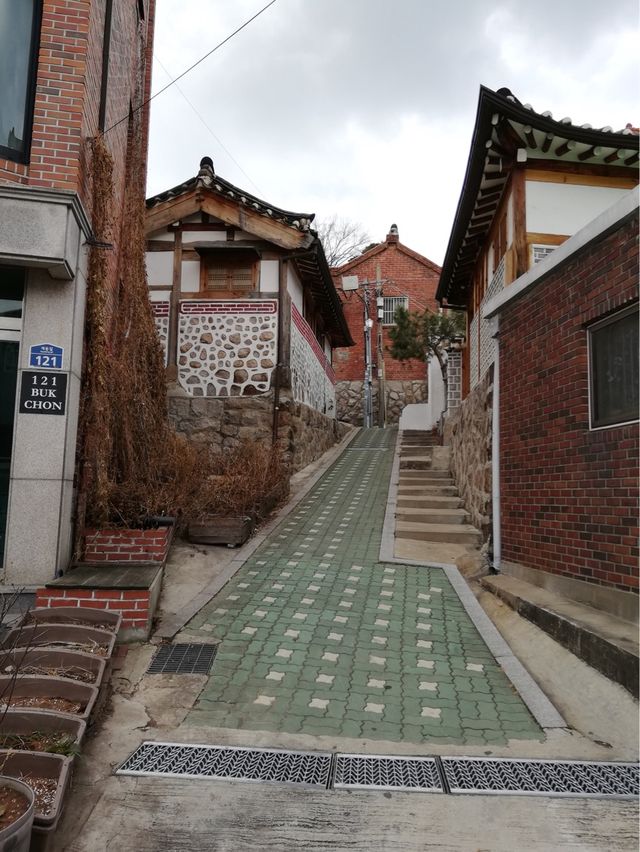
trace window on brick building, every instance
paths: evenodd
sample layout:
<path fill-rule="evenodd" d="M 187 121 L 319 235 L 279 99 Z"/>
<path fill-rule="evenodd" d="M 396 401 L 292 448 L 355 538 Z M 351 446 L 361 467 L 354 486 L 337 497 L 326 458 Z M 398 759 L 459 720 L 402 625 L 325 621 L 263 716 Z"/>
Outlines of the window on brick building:
<path fill-rule="evenodd" d="M 37 64 L 37 44 L 42 0 L 20 0 L 19 4 L 11 0 L 0 0 L 0 157 L 27 163 L 30 145 Z"/>
<path fill-rule="evenodd" d="M 384 297 L 383 312 L 383 325 L 395 325 L 395 311 L 400 307 L 408 309 L 408 297 L 404 296 L 396 296 L 392 297 Z"/>
<path fill-rule="evenodd" d="M 242 252 L 221 252 L 204 255 L 201 267 L 201 290 L 208 292 L 232 292 L 237 293 L 254 291 L 257 287 L 258 271 L 258 264 L 254 254 L 246 254 Z"/>
<path fill-rule="evenodd" d="M 638 307 L 634 307 L 618 312 L 588 328 L 590 380 L 590 420 L 592 428 L 616 425 L 637 420 L 639 415 L 639 358 Z"/>

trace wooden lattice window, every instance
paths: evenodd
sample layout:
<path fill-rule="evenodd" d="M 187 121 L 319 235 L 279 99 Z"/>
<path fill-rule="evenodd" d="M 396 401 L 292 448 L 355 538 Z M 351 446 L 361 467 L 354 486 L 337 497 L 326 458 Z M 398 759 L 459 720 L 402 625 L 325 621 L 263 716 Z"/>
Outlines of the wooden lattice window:
<path fill-rule="evenodd" d="M 204 256 L 201 267 L 201 289 L 208 292 L 245 292 L 255 290 L 257 285 L 257 273 L 258 265 L 254 255 L 223 253 Z"/>

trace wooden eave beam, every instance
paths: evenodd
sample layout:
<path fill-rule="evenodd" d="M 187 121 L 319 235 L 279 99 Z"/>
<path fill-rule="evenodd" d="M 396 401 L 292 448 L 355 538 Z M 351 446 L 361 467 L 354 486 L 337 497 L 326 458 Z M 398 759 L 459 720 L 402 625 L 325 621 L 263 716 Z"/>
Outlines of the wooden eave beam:
<path fill-rule="evenodd" d="M 237 227 L 283 248 L 291 250 L 306 247 L 312 238 L 308 232 L 303 232 L 283 223 L 276 221 L 247 209 L 237 202 L 219 197 L 208 192 L 202 194 L 201 209 L 205 212 L 221 220 L 226 224 Z"/>
<path fill-rule="evenodd" d="M 181 195 L 166 201 L 162 202 L 147 210 L 145 218 L 145 233 L 149 234 L 161 229 L 187 216 L 192 215 L 200 210 L 201 206 L 195 190 L 193 190 L 185 195 Z"/>

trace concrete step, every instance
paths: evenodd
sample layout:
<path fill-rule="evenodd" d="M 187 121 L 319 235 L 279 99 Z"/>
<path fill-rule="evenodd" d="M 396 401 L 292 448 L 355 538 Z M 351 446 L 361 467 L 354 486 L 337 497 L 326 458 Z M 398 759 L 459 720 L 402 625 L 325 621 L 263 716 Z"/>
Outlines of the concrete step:
<path fill-rule="evenodd" d="M 397 507 L 404 509 L 454 509 L 463 507 L 463 502 L 461 498 L 454 496 L 449 496 L 434 495 L 430 496 L 406 496 L 398 497 L 397 502 Z"/>
<path fill-rule="evenodd" d="M 431 459 L 433 454 L 432 452 L 432 448 L 426 447 L 415 447 L 407 448 L 401 447 L 400 452 L 400 458 L 409 457 L 416 457 L 423 458 L 425 457 Z"/>
<path fill-rule="evenodd" d="M 470 514 L 463 509 L 455 508 L 433 508 L 416 510 L 403 507 L 398 507 L 396 513 L 396 518 L 400 521 L 411 523 L 428 524 L 450 524 L 455 525 L 469 523 Z"/>
<path fill-rule="evenodd" d="M 419 457 L 412 456 L 410 457 L 400 457 L 400 470 L 429 470 L 432 462 L 430 457 L 421 458 Z"/>
<path fill-rule="evenodd" d="M 406 496 L 410 497 L 417 496 L 458 496 L 458 491 L 455 486 L 446 484 L 438 485 L 429 485 L 417 484 L 407 485 L 400 483 L 398 487 L 398 498 Z"/>
<path fill-rule="evenodd" d="M 471 525 L 438 523 L 437 524 L 396 521 L 396 537 L 399 538 L 428 541 L 443 541 L 471 546 L 479 546 L 482 541 L 481 533 Z"/>
<path fill-rule="evenodd" d="M 445 480 L 452 479 L 449 471 L 427 468 L 427 469 L 417 472 L 409 470 L 405 473 L 403 471 L 402 476 L 412 479 Z"/>

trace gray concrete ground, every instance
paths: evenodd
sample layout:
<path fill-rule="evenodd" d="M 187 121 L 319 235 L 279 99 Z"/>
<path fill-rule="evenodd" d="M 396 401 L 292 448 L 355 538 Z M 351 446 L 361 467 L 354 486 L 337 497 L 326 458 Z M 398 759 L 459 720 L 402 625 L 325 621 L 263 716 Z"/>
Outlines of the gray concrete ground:
<path fill-rule="evenodd" d="M 478 754 L 606 760 L 636 760 L 638 752 L 638 705 L 625 690 L 595 672 L 492 595 L 473 586 L 479 602 L 516 655 L 565 718 L 569 728 L 545 731 L 544 741 L 512 741 L 504 746 L 434 745 L 193 726 L 185 721 L 208 679 L 200 675 L 144 675 L 155 649 L 152 643 L 131 647 L 113 677 L 114 696 L 79 760 L 69 803 L 53 848 L 71 852 L 212 850 L 219 852 L 254 850 L 381 850 L 415 852 L 426 849 L 455 850 L 637 850 L 637 808 L 634 802 L 497 796 L 451 796 L 417 793 L 321 792 L 264 784 L 113 776 L 112 771 L 144 740 L 403 754 Z M 239 557 L 237 551 L 179 544 L 173 549 L 162 601 L 164 626 L 187 620 L 194 605 L 211 591 Z M 335 458 L 335 453 L 298 477 L 298 494 Z M 189 639 L 186 630 L 176 638 Z"/>

